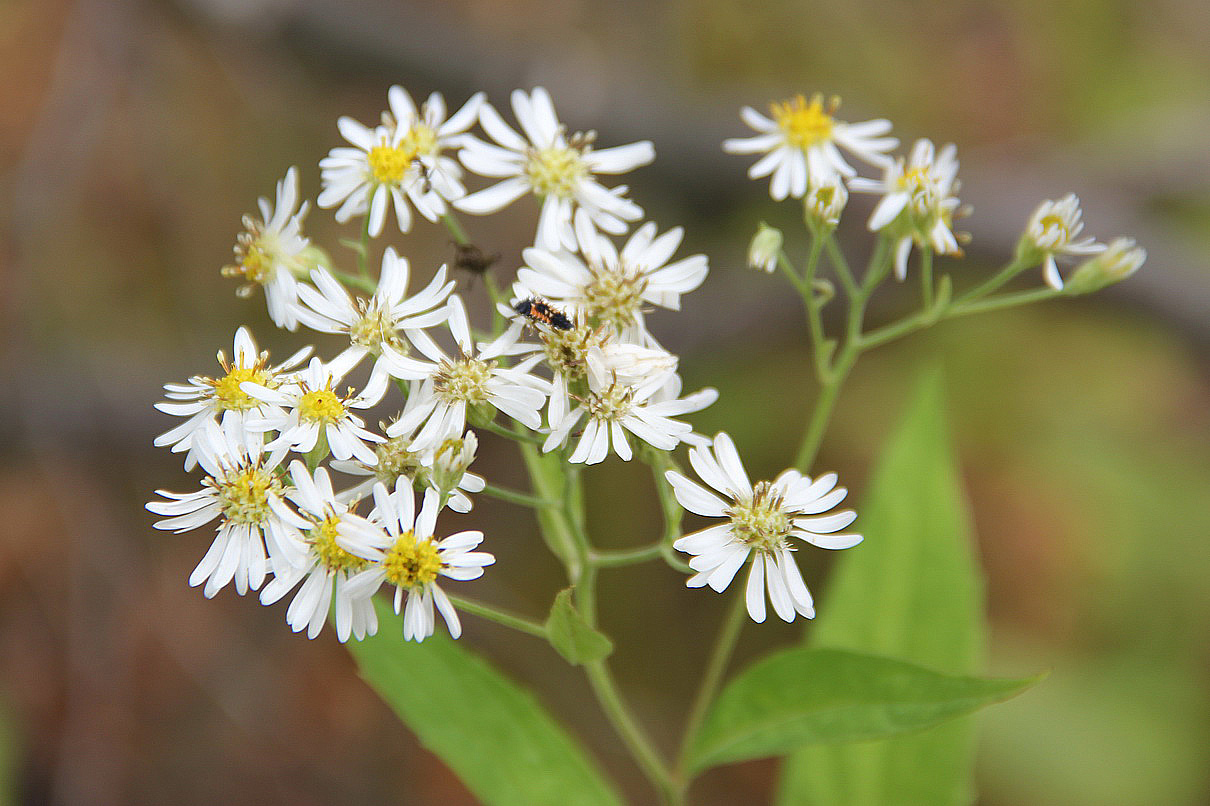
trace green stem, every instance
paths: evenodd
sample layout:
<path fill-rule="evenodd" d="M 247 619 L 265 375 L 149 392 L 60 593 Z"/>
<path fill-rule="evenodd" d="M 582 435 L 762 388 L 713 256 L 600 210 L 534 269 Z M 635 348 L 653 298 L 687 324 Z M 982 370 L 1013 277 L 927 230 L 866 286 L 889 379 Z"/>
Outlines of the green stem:
<path fill-rule="evenodd" d="M 1019 258 L 1015 258 L 996 274 L 983 283 L 961 295 L 955 300 L 955 304 L 966 303 L 984 297 L 997 290 L 1022 271 L 1028 267 Z"/>
<path fill-rule="evenodd" d="M 830 262 L 835 269 L 847 296 L 851 300 L 859 296 L 860 292 L 853 274 L 846 259 L 840 249 L 833 234 L 829 233 L 823 238 L 824 246 L 828 253 Z"/>
<path fill-rule="evenodd" d="M 371 294 L 376 290 L 376 284 L 371 278 L 352 275 L 332 269 L 328 269 L 332 276 L 346 286 Z"/>
<path fill-rule="evenodd" d="M 537 496 L 508 488 L 488 483 L 481 492 L 485 495 L 522 506 L 534 508 L 541 508 L 558 507 L 560 502 L 541 498 Z"/>
<path fill-rule="evenodd" d="M 364 280 L 369 281 L 373 286 L 373 282 L 368 263 L 368 254 L 370 237 L 369 232 L 370 219 L 368 210 L 363 221 L 360 239 L 361 248 L 358 253 L 358 268 L 361 275 Z"/>
<path fill-rule="evenodd" d="M 714 701 L 742 628 L 746 611 L 746 598 L 741 591 L 735 590 L 725 618 L 721 625 L 703 675 L 689 712 L 682 738 L 678 761 L 678 770 L 683 777 L 687 772 L 686 767 L 692 742 L 698 731 L 709 707 Z"/>
<path fill-rule="evenodd" d="M 931 248 L 926 246 L 922 249 L 921 260 L 921 284 L 923 307 L 925 311 L 930 311 L 933 306 L 934 291 L 933 284 L 933 253 Z"/>
<path fill-rule="evenodd" d="M 498 423 L 493 420 L 489 422 L 477 425 L 491 432 L 515 441 L 539 445 L 543 444 L 544 440 L 541 436 L 511 429 Z"/>
<path fill-rule="evenodd" d="M 822 323 L 821 306 L 815 294 L 814 288 L 819 258 L 825 243 L 819 238 L 813 236 L 803 283 L 799 289 L 807 312 L 815 374 L 820 383 L 824 383 L 830 371 L 829 363 L 835 344 L 826 340 Z"/>
<path fill-rule="evenodd" d="M 466 234 L 464 229 L 455 215 L 451 212 L 447 212 L 441 215 L 442 222 L 453 239 L 461 246 L 467 246 L 471 245 L 471 241 Z"/>
<path fill-rule="evenodd" d="M 600 550 L 589 551 L 588 561 L 593 565 L 599 568 L 619 567 L 642 563 L 662 556 L 664 543 L 662 539 L 658 542 L 650 545 L 630 549 Z"/>
<path fill-rule="evenodd" d="M 447 593 L 448 597 L 457 609 L 486 619 L 536 637 L 544 639 L 549 638 L 545 626 L 529 619 L 508 612 L 491 605 L 486 604 L 461 596 Z"/>
<path fill-rule="evenodd" d="M 963 302 L 955 302 L 946 313 L 947 318 L 1000 310 L 1040 301 L 1049 300 L 1064 294 L 1048 287 L 1008 293 L 994 297 Z"/>

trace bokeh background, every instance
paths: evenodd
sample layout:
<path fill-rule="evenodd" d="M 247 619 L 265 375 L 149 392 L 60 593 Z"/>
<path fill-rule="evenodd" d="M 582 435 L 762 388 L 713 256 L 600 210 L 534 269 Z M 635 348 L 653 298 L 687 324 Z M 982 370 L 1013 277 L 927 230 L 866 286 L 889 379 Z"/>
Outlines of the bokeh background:
<path fill-rule="evenodd" d="M 992 673 L 1053 672 L 1042 686 L 981 716 L 980 804 L 1135 806 L 1210 803 L 1210 372 L 1210 9 L 1200 0 L 961 3 L 644 0 L 429 0 L 0 0 L 0 513 L 0 801 L 35 804 L 272 803 L 472 803 L 470 796 L 382 707 L 329 631 L 312 643 L 286 629 L 283 606 L 264 608 L 227 590 L 210 602 L 184 583 L 210 537 L 157 533 L 142 506 L 155 488 L 192 489 L 176 457 L 150 446 L 170 420 L 152 409 L 162 383 L 208 372 L 240 322 L 281 357 L 308 338 L 274 331 L 259 298 L 238 301 L 217 269 L 228 260 L 241 217 L 290 165 L 300 166 L 305 194 L 318 192 L 318 160 L 338 142 L 337 115 L 374 121 L 393 82 L 458 103 L 480 88 L 503 110 L 511 88 L 547 85 L 569 127 L 598 130 L 604 146 L 652 138 L 658 161 L 626 178 L 634 197 L 661 226 L 685 225 L 684 253 L 707 252 L 713 272 L 682 313 L 653 315 L 652 329 L 682 356 L 687 386 L 717 385 L 722 401 L 694 420 L 700 430 L 729 429 L 758 477 L 788 465 L 810 395 L 800 310 L 779 280 L 746 271 L 743 251 L 758 219 L 792 226 L 796 216 L 743 177 L 750 160 L 722 154 L 720 140 L 746 133 L 736 110 L 801 91 L 842 94 L 841 118 L 889 117 L 905 143 L 919 136 L 958 143 L 973 242 L 961 271 L 984 272 L 1006 257 L 1035 203 L 1073 190 L 1081 197 L 1091 235 L 1134 234 L 1152 256 L 1140 274 L 1104 295 L 951 323 L 866 357 L 846 389 L 819 464 L 839 471 L 856 498 L 920 368 L 938 360 L 947 369 L 952 421 L 987 574 Z M 604 609 L 605 626 L 628 633 L 613 659 L 623 686 L 663 744 L 674 742 L 722 600 L 684 587 L 670 569 L 653 566 L 603 578 L 603 596 L 642 586 Z M 586 695 L 582 679 L 539 643 L 466 617 L 466 641 L 536 688 L 641 804 L 648 791 Z M 527 514 L 484 499 L 467 519 L 486 530 L 499 563 L 475 588 L 480 597 L 540 618 L 561 581 Z M 653 534 L 654 506 L 646 474 L 615 461 L 592 473 L 592 509 L 602 544 L 635 545 Z M 700 803 L 767 802 L 775 766 L 755 762 L 715 771 L 695 792 Z M 466 221 L 474 238 L 514 270 L 535 222 L 525 202 L 492 219 Z M 424 278 L 453 254 L 445 231 L 422 222 L 409 236 L 386 230 Z M 479 472 L 522 485 L 512 447 L 484 437 Z M 740 656 L 797 637 L 800 625 L 747 630 Z M 864 251 L 867 200 L 855 199 L 843 236 L 854 254 Z M 352 232 L 314 210 L 308 232 L 331 250 Z M 826 589 L 826 559 L 814 553 L 808 581 Z M 877 318 L 908 304 L 893 291 L 880 296 Z M 483 312 L 482 288 L 467 295 Z"/>

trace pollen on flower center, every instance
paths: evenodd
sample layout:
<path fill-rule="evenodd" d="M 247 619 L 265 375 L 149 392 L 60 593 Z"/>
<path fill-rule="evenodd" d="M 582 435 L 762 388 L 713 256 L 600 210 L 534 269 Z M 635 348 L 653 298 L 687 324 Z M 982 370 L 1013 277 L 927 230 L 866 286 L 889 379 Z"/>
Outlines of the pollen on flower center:
<path fill-rule="evenodd" d="M 367 560 L 352 554 L 337 544 L 339 517 L 329 516 L 312 528 L 307 534 L 307 538 L 313 549 L 319 562 L 327 569 L 334 572 L 346 572 L 359 570 L 368 564 Z"/>
<path fill-rule="evenodd" d="M 421 588 L 435 580 L 441 567 L 440 555 L 431 538 L 419 542 L 411 530 L 400 536 L 381 561 L 386 581 L 398 587 L 411 590 Z"/>
<path fill-rule="evenodd" d="M 627 271 L 593 270 L 593 279 L 585 288 L 583 294 L 590 312 L 603 323 L 611 323 L 620 328 L 633 324 L 642 303 L 642 296 L 646 288 L 646 279 L 637 274 L 632 277 Z"/>
<path fill-rule="evenodd" d="M 267 519 L 271 513 L 269 495 L 281 492 L 281 482 L 271 473 L 259 467 L 252 467 L 228 474 L 220 479 L 214 479 L 209 482 L 215 487 L 224 516 L 230 521 L 238 523 L 260 523 Z"/>
<path fill-rule="evenodd" d="M 561 198 L 572 198 L 578 184 L 588 173 L 581 149 L 571 146 L 553 146 L 548 148 L 531 152 L 525 168 L 526 175 L 535 193 L 543 197 L 552 195 Z"/>
<path fill-rule="evenodd" d="M 463 358 L 453 362 L 444 362 L 434 377 L 434 390 L 438 397 L 448 404 L 463 401 L 473 404 L 486 402 L 488 398 L 487 384 L 496 366 L 496 362 L 467 358 Z"/>
<path fill-rule="evenodd" d="M 791 519 L 784 509 L 781 496 L 775 492 L 769 482 L 757 482 L 750 498 L 738 500 L 727 512 L 731 520 L 731 530 L 735 537 L 756 550 L 770 551 L 783 546 L 792 526 Z"/>
<path fill-rule="evenodd" d="M 410 128 L 401 139 L 399 148 L 409 154 L 412 159 L 421 155 L 433 155 L 438 151 L 437 133 L 431 128 L 422 124 L 417 124 Z"/>
<path fill-rule="evenodd" d="M 220 410 L 230 410 L 245 411 L 256 407 L 259 402 L 242 390 L 240 383 L 250 382 L 265 386 L 268 381 L 268 374 L 260 366 L 231 368 L 225 376 L 219 379 L 208 381 L 214 390 L 214 398 Z"/>
<path fill-rule="evenodd" d="M 410 438 L 394 437 L 375 447 L 375 453 L 378 459 L 375 474 L 378 479 L 391 484 L 402 475 L 416 482 L 426 480 L 428 472 L 421 462 L 420 454 L 409 451 Z"/>
<path fill-rule="evenodd" d="M 794 146 L 804 149 L 831 139 L 835 121 L 831 114 L 839 104 L 838 100 L 833 99 L 825 112 L 822 94 L 816 92 L 809 103 L 801 93 L 791 100 L 781 103 L 774 103 L 771 107 L 773 118 L 781 129 L 788 143 Z"/>
<path fill-rule="evenodd" d="M 586 357 L 590 347 L 601 342 L 599 331 L 582 322 L 571 330 L 555 330 L 541 334 L 545 354 L 549 363 L 569 379 L 574 380 L 584 377 L 586 373 Z"/>
<path fill-rule="evenodd" d="M 346 413 L 345 403 L 334 393 L 328 389 L 322 389 L 307 392 L 303 395 L 297 408 L 300 419 L 326 423 L 334 422 L 343 418 Z"/>
<path fill-rule="evenodd" d="M 268 234 L 262 234 L 260 224 L 245 216 L 244 223 L 246 230 L 237 237 L 237 242 L 233 250 L 236 263 L 221 268 L 221 274 L 226 277 L 242 276 L 251 283 L 266 285 L 273 280 L 275 273 L 275 259 L 280 251 L 275 239 L 270 240 Z"/>
<path fill-rule="evenodd" d="M 374 147 L 368 152 L 367 160 L 374 178 L 378 182 L 383 184 L 396 183 L 400 182 L 411 164 L 416 152 L 410 148 L 391 146 L 384 142 Z"/>
<path fill-rule="evenodd" d="M 386 345 L 399 352 L 406 354 L 409 349 L 393 325 L 391 317 L 372 300 L 358 299 L 358 305 L 361 315 L 351 326 L 349 332 L 351 342 L 355 345 L 366 348 L 376 353 L 380 351 L 382 345 Z"/>
<path fill-rule="evenodd" d="M 633 390 L 630 386 L 614 383 L 601 392 L 590 394 L 587 401 L 589 413 L 595 419 L 609 421 L 617 421 L 629 413 L 632 407 Z"/>

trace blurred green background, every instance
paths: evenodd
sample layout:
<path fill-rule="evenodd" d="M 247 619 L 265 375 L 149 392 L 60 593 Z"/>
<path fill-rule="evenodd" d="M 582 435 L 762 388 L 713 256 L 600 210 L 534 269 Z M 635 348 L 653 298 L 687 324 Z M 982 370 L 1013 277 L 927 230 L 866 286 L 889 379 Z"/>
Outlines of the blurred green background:
<path fill-rule="evenodd" d="M 286 629 L 283 606 L 264 608 L 227 590 L 209 602 L 184 582 L 210 538 L 156 532 L 142 506 L 155 488 L 192 489 L 176 458 L 150 444 L 170 423 L 151 408 L 162 383 L 205 372 L 242 322 L 281 357 L 310 337 L 273 331 L 260 300 L 238 301 L 217 269 L 228 260 L 240 219 L 293 163 L 300 166 L 305 195 L 318 193 L 318 160 L 337 143 L 336 116 L 374 121 L 393 82 L 420 96 L 439 89 L 453 107 L 480 88 L 503 110 L 511 88 L 547 85 L 569 127 L 599 130 L 603 146 L 652 138 L 658 161 L 625 179 L 654 221 L 686 226 L 684 253 L 707 252 L 713 272 L 680 313 L 652 315 L 652 330 L 682 356 L 687 387 L 718 386 L 721 402 L 695 419 L 699 431 L 730 430 L 754 475 L 768 477 L 790 463 L 809 397 L 802 317 L 780 281 L 744 269 L 745 244 L 759 219 L 792 226 L 797 215 L 743 177 L 750 160 L 722 154 L 720 140 L 745 134 L 737 107 L 816 90 L 843 95 L 842 119 L 890 118 L 905 144 L 922 135 L 958 145 L 973 244 L 956 271 L 981 273 L 1006 257 L 1035 203 L 1073 190 L 1081 197 L 1090 235 L 1135 235 L 1151 255 L 1140 275 L 1100 296 L 951 323 L 867 357 L 848 384 L 819 466 L 838 470 L 859 505 L 868 470 L 922 365 L 937 359 L 946 367 L 953 423 L 987 576 L 993 674 L 1054 670 L 1042 686 L 981 716 L 980 803 L 1120 806 L 1210 803 L 1210 459 L 1210 11 L 1201 0 L 973 3 L 833 2 L 454 0 L 423 2 L 284 0 L 0 0 L 0 296 L 4 326 L 0 386 L 0 795 L 15 803 L 471 803 L 469 795 L 378 703 L 330 632 L 310 643 Z M 723 598 L 684 589 L 676 573 L 654 566 L 602 579 L 605 626 L 626 635 L 614 657 L 620 680 L 661 743 L 672 744 Z M 649 795 L 573 671 L 542 645 L 466 617 L 466 640 L 538 690 L 640 803 Z M 486 531 L 498 561 L 474 595 L 540 617 L 561 581 L 527 514 L 484 500 L 467 519 Z M 615 461 L 592 473 L 592 504 L 600 543 L 633 546 L 654 534 L 654 502 L 645 473 Z M 694 791 L 699 803 L 766 802 L 776 768 L 755 762 L 715 771 Z M 535 209 L 522 203 L 467 228 L 511 272 L 533 231 Z M 409 236 L 386 232 L 424 279 L 453 253 L 444 230 L 422 222 Z M 511 447 L 484 438 L 479 472 L 523 485 Z M 796 638 L 801 627 L 772 624 L 746 631 L 741 656 Z M 855 200 L 841 233 L 852 254 L 864 252 L 868 200 Z M 308 233 L 330 249 L 352 232 L 313 210 Z M 808 582 L 825 589 L 827 557 L 806 552 Z M 873 316 L 890 317 L 910 300 L 883 293 Z M 466 295 L 483 312 L 481 287 Z"/>

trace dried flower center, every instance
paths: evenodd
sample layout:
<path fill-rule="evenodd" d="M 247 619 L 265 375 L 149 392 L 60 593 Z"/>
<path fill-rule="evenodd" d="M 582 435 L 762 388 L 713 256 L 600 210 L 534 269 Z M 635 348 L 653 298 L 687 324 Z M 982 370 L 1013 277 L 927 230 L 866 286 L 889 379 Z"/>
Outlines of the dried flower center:
<path fill-rule="evenodd" d="M 583 150 L 574 145 L 568 146 L 555 146 L 531 152 L 525 168 L 526 175 L 535 194 L 542 197 L 553 196 L 560 198 L 573 198 L 578 183 L 588 174 L 588 169 L 583 159 Z"/>
<path fill-rule="evenodd" d="M 411 479 L 415 482 L 427 480 L 428 470 L 421 462 L 420 454 L 412 452 L 407 449 L 411 438 L 404 437 L 393 437 L 375 447 L 375 451 L 378 461 L 375 471 L 376 478 L 389 484 L 402 476 Z"/>
<path fill-rule="evenodd" d="M 577 380 L 585 376 L 587 364 L 586 359 L 589 348 L 601 342 L 597 331 L 586 324 L 580 324 L 570 330 L 552 330 L 540 334 L 548 364 L 570 380 Z"/>
<path fill-rule="evenodd" d="M 240 385 L 244 382 L 250 382 L 266 386 L 269 382 L 269 375 L 261 364 L 251 367 L 232 367 L 225 376 L 217 380 L 211 379 L 206 380 L 213 388 L 213 398 L 220 410 L 246 411 L 257 406 L 259 402 L 243 391 Z"/>
<path fill-rule="evenodd" d="M 727 512 L 731 520 L 731 529 L 736 538 L 754 549 L 767 552 L 783 547 L 792 527 L 792 520 L 784 509 L 781 495 L 775 491 L 769 482 L 763 481 L 755 484 L 751 497 L 739 499 Z"/>
<path fill-rule="evenodd" d="M 312 421 L 324 424 L 339 421 L 346 415 L 346 408 L 344 402 L 334 393 L 329 388 L 305 392 L 298 406 L 298 412 L 300 419 Z"/>
<path fill-rule="evenodd" d="M 262 523 L 271 516 L 270 495 L 280 494 L 282 487 L 280 481 L 270 472 L 260 467 L 252 467 L 230 471 L 223 478 L 207 480 L 209 484 L 214 487 L 225 518 L 236 523 L 251 524 Z"/>
<path fill-rule="evenodd" d="M 445 361 L 434 377 L 434 390 L 437 396 L 446 403 L 454 403 L 462 401 L 472 404 L 482 403 L 488 400 L 487 384 L 496 366 L 496 362 L 467 358 L 463 358 L 453 362 Z"/>
<path fill-rule="evenodd" d="M 329 570 L 335 572 L 344 572 L 357 571 L 368 565 L 368 561 L 347 551 L 337 544 L 339 516 L 331 515 L 315 525 L 307 534 L 307 539 L 315 553 L 319 563 Z"/>
<path fill-rule="evenodd" d="M 417 541 L 415 534 L 410 530 L 400 536 L 381 561 L 386 581 L 398 587 L 410 590 L 422 588 L 435 580 L 441 567 L 441 561 L 438 550 L 431 539 Z"/>
<path fill-rule="evenodd" d="M 621 270 L 613 271 L 603 268 L 592 269 L 593 278 L 584 290 L 584 297 L 590 312 L 602 323 L 612 324 L 621 329 L 634 323 L 642 303 L 647 281 L 641 272 L 630 273 L 624 265 Z"/>
<path fill-rule="evenodd" d="M 801 94 L 792 99 L 782 103 L 774 103 L 771 107 L 773 118 L 782 131 L 787 142 L 794 146 L 805 149 L 831 139 L 835 121 L 831 114 L 839 104 L 838 99 L 832 99 L 825 112 L 822 94 L 816 93 L 809 102 Z"/>
<path fill-rule="evenodd" d="M 359 299 L 357 305 L 360 316 L 351 326 L 349 331 L 351 342 L 355 345 L 365 348 L 376 354 L 380 352 L 383 344 L 399 352 L 406 354 L 408 350 L 407 344 L 400 336 L 388 311 L 382 309 L 375 300 Z"/>
<path fill-rule="evenodd" d="M 595 419 L 613 422 L 619 420 L 631 411 L 633 400 L 633 387 L 622 384 L 614 383 L 599 393 L 590 393 L 586 403 L 591 417 Z"/>

